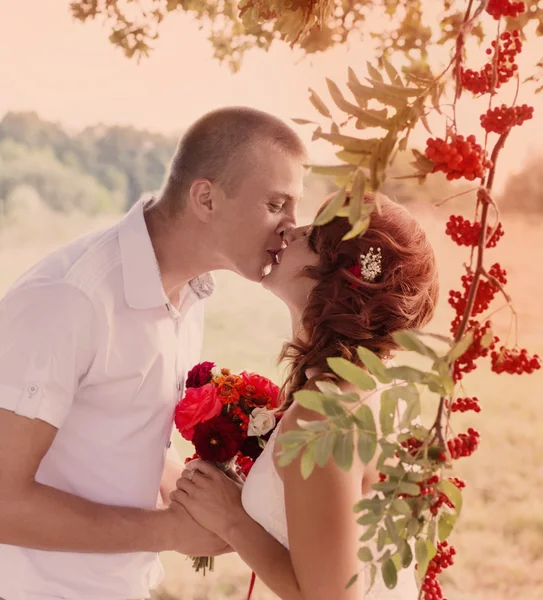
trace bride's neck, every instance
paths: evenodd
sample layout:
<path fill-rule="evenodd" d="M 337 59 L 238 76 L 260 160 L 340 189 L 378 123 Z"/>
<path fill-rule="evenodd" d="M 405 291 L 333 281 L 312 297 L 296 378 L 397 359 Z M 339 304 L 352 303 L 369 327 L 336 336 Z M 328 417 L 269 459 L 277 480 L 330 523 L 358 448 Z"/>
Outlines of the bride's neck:
<path fill-rule="evenodd" d="M 303 341 L 307 340 L 307 334 L 303 326 L 302 321 L 302 311 L 292 307 L 290 307 L 291 322 L 292 330 L 292 339 L 299 339 Z"/>

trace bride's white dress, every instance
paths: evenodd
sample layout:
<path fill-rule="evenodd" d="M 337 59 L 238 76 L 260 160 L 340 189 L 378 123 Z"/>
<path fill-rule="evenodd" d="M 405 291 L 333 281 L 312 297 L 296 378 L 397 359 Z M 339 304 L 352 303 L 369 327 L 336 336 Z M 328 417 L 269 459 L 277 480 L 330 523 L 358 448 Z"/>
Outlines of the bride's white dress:
<path fill-rule="evenodd" d="M 280 428 L 278 426 L 270 437 L 265 448 L 253 466 L 244 485 L 242 495 L 242 503 L 247 513 L 287 549 L 289 545 L 283 483 L 275 467 L 273 460 L 273 451 L 276 435 Z M 416 600 L 418 596 L 418 591 L 415 581 L 413 562 L 410 568 L 401 570 L 398 574 L 398 584 L 392 591 L 385 587 L 379 572 L 372 589 L 364 596 L 363 600 Z"/>

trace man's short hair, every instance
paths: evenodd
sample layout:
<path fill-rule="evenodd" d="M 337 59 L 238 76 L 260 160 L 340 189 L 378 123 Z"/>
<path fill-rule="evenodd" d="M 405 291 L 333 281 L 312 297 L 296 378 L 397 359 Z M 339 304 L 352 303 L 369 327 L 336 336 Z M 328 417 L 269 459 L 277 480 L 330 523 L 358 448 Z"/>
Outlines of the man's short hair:
<path fill-rule="evenodd" d="M 252 152 L 259 144 L 266 143 L 303 162 L 307 156 L 305 146 L 298 134 L 279 118 L 262 111 L 246 107 L 226 107 L 209 112 L 193 123 L 180 139 L 176 152 L 173 158 L 162 194 L 172 212 L 177 212 L 183 208 L 186 197 L 194 180 L 202 177 L 221 186 L 227 195 L 233 195 L 243 176 L 242 169 L 246 171 L 251 165 Z"/>

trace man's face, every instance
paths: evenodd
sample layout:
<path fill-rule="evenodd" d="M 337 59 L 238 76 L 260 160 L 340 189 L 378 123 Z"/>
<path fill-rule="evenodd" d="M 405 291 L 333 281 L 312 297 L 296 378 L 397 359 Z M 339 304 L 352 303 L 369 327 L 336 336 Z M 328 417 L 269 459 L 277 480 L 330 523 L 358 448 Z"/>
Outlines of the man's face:
<path fill-rule="evenodd" d="M 239 185 L 232 197 L 224 198 L 218 203 L 214 212 L 213 225 L 215 241 L 222 254 L 223 268 L 229 269 L 252 281 L 261 282 L 264 273 L 270 269 L 275 260 L 276 253 L 282 248 L 284 234 L 296 226 L 296 206 L 303 193 L 303 166 L 301 160 L 292 157 L 270 145 L 263 144 L 253 153 L 245 171 L 242 164 L 239 169 L 240 177 Z"/>

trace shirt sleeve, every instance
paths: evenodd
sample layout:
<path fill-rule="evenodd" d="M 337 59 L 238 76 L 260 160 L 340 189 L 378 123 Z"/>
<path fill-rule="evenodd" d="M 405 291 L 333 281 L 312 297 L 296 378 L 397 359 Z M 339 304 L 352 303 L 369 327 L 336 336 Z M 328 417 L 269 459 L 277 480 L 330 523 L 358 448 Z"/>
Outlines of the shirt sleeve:
<path fill-rule="evenodd" d="M 0 303 L 0 407 L 25 417 L 45 421 L 57 428 L 61 427 L 69 413 L 80 382 L 90 367 L 96 351 L 97 326 L 95 309 L 87 296 L 77 288 L 64 282 L 42 284 L 34 284 L 12 289 Z"/>

